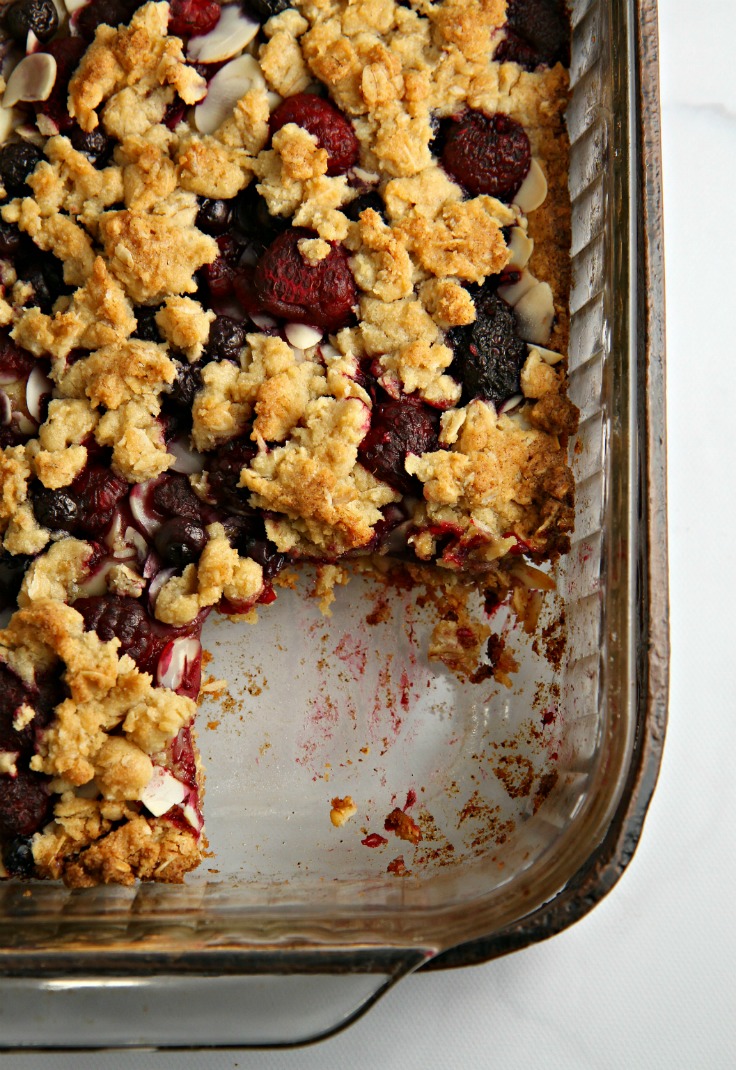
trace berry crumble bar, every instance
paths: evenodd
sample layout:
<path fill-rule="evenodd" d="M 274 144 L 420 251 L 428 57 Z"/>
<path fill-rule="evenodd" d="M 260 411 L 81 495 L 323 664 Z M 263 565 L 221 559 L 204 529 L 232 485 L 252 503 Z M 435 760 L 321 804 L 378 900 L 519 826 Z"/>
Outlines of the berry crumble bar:
<path fill-rule="evenodd" d="M 569 547 L 574 487 L 565 452 L 578 415 L 565 393 L 569 252 L 565 108 L 569 28 L 563 0 L 306 0 L 288 8 L 285 1 L 125 0 L 17 0 L 4 10 L 3 89 L 0 126 L 0 593 L 6 613 L 0 635 L 0 840 L 3 876 L 60 878 L 72 886 L 143 880 L 178 881 L 201 860 L 204 840 L 199 766 L 192 728 L 200 686 L 202 623 L 213 608 L 242 620 L 272 601 L 285 564 L 312 561 L 326 604 L 347 563 L 389 556 L 484 591 L 488 602 L 552 583 L 535 565 L 553 561 Z M 435 655 L 457 668 L 466 647 L 456 613 L 439 622 Z"/>

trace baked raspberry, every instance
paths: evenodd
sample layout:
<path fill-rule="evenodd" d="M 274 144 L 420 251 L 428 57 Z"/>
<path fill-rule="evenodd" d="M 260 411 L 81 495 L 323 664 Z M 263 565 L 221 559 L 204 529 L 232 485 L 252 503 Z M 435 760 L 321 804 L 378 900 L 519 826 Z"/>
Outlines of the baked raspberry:
<path fill-rule="evenodd" d="M 420 455 L 438 450 L 439 414 L 418 400 L 407 396 L 399 401 L 389 401 L 376 405 L 371 412 L 371 425 L 359 448 L 358 459 L 372 474 L 404 494 L 409 494 L 415 487 L 415 480 L 405 471 L 405 460 L 408 454 Z"/>
<path fill-rule="evenodd" d="M 89 463 L 71 484 L 71 492 L 78 504 L 78 525 L 83 533 L 94 536 L 103 534 L 109 524 L 118 501 L 128 493 L 128 486 L 126 481 L 115 475 L 110 469 L 99 463 Z"/>
<path fill-rule="evenodd" d="M 451 125 L 447 133 L 441 159 L 446 170 L 473 195 L 487 194 L 509 202 L 517 192 L 529 170 L 531 159 L 531 149 L 528 137 L 521 124 L 504 114 L 487 115 L 479 111 L 469 111 Z"/>
<path fill-rule="evenodd" d="M 274 240 L 257 263 L 253 281 L 256 295 L 264 311 L 292 322 L 304 322 L 333 332 L 353 322 L 357 303 L 357 290 L 349 265 L 347 252 L 338 244 L 333 243 L 330 253 L 322 260 L 312 264 L 304 258 L 297 247 L 301 239 L 316 236 L 306 228 L 291 228 Z"/>
<path fill-rule="evenodd" d="M 0 151 L 0 179 L 7 195 L 12 197 L 28 195 L 31 193 L 26 181 L 33 172 L 40 161 L 44 158 L 42 150 L 37 146 L 29 142 L 14 142 L 4 145 Z"/>
<path fill-rule="evenodd" d="M 6 332 L 0 332 L 0 376 L 7 376 L 8 380 L 17 379 L 27 379 L 37 361 L 31 355 L 15 343 Z"/>
<path fill-rule="evenodd" d="M 166 563 L 177 568 L 182 568 L 198 559 L 207 542 L 207 536 L 203 527 L 192 520 L 182 517 L 172 517 L 159 528 L 154 537 L 154 543 L 157 552 Z"/>
<path fill-rule="evenodd" d="M 56 125 L 60 132 L 64 132 L 72 128 L 75 124 L 68 111 L 68 84 L 87 46 L 87 42 L 78 37 L 64 37 L 50 42 L 44 50 L 55 58 L 57 67 L 56 77 L 52 91 L 47 99 L 35 105 L 36 111 L 50 118 Z M 87 11 L 97 11 L 99 4 L 90 4 L 79 11 L 80 18 Z M 94 37 L 94 29 L 90 35 Z"/>
<path fill-rule="evenodd" d="M 203 267 L 201 271 L 211 298 L 215 300 L 225 300 L 233 295 L 233 283 L 238 263 L 244 248 L 230 235 L 225 234 L 217 238 L 217 243 L 221 254 L 210 264 Z"/>
<path fill-rule="evenodd" d="M 564 0 L 510 0 L 507 11 L 507 25 L 517 39 L 527 44 L 531 49 L 536 57 L 534 65 L 545 64 L 552 67 L 557 61 L 569 66 L 569 50 L 570 32 L 569 17 L 566 12 Z M 519 59 L 520 65 L 529 67 Z M 498 50 L 494 58 L 499 58 Z M 509 54 L 508 59 L 516 58 Z"/>
<path fill-rule="evenodd" d="M 119 655 L 126 654 L 130 655 L 142 671 L 153 672 L 162 649 L 167 640 L 154 633 L 151 621 L 141 603 L 133 598 L 114 595 L 78 599 L 73 604 L 73 608 L 83 615 L 86 630 L 95 632 L 101 640 L 107 642 L 116 637 L 120 642 Z"/>
<path fill-rule="evenodd" d="M 30 836 L 44 824 L 49 809 L 49 792 L 46 780 L 23 767 L 19 767 L 16 776 L 3 776 L 0 781 L 0 829 L 8 836 Z"/>
<path fill-rule="evenodd" d="M 455 328 L 448 335 L 455 354 L 450 371 L 463 385 L 463 398 L 465 402 L 479 397 L 498 404 L 520 391 L 520 371 L 527 355 L 527 345 L 517 336 L 514 311 L 494 293 L 482 291 L 476 299 L 477 320 L 468 326 Z"/>
<path fill-rule="evenodd" d="M 539 55 L 530 44 L 507 27 L 504 37 L 496 49 L 493 58 L 496 62 L 514 62 L 527 71 L 534 71 L 541 61 Z"/>
<path fill-rule="evenodd" d="M 5 18 L 5 25 L 11 36 L 25 47 L 29 31 L 32 31 L 38 40 L 43 43 L 48 42 L 57 31 L 59 24 L 59 17 L 52 0 L 17 0 L 7 11 Z"/>
<path fill-rule="evenodd" d="M 328 156 L 328 175 L 333 176 L 345 173 L 358 160 L 359 144 L 351 123 L 330 101 L 311 93 L 298 93 L 285 99 L 272 113 L 269 123 L 271 135 L 287 124 L 293 123 L 305 129 L 316 138 L 320 148 L 326 149 Z"/>
<path fill-rule="evenodd" d="M 4 663 L 0 662 L 0 750 L 12 751 L 24 749 L 32 741 L 32 732 L 29 726 L 19 734 L 14 727 L 13 720 L 17 710 L 24 704 L 33 705 L 28 689 L 16 674 Z"/>
<path fill-rule="evenodd" d="M 168 33 L 185 39 L 206 34 L 216 26 L 219 20 L 221 11 L 220 5 L 213 0 L 171 0 L 168 28 Z"/>

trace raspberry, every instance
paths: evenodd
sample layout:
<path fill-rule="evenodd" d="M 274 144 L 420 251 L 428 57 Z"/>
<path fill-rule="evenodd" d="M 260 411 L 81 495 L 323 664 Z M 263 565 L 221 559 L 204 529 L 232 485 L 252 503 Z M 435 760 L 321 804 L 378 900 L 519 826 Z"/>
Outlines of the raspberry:
<path fill-rule="evenodd" d="M 19 767 L 16 777 L 3 776 L 0 788 L 0 829 L 8 836 L 30 836 L 43 825 L 48 812 L 49 792 L 46 781 L 25 768 Z"/>
<path fill-rule="evenodd" d="M 508 37 L 506 50 L 512 52 L 515 46 L 519 53 L 519 58 L 512 54 L 502 57 L 515 60 L 528 70 L 542 63 L 552 67 L 557 61 L 568 67 L 570 55 L 569 47 L 570 33 L 569 19 L 563 0 L 510 0 L 507 12 L 507 26 L 512 31 L 517 42 L 526 45 L 536 59 L 532 66 L 524 62 L 525 50 L 515 43 L 513 38 Z M 499 59 L 498 49 L 494 58 Z"/>
<path fill-rule="evenodd" d="M 5 24 L 11 36 L 25 47 L 28 34 L 31 30 L 38 40 L 43 43 L 48 42 L 57 31 L 59 24 L 59 17 L 52 0 L 18 0 L 8 10 L 5 16 Z"/>
<path fill-rule="evenodd" d="M 514 311 L 493 293 L 482 293 L 476 300 L 477 319 L 469 326 L 455 328 L 449 332 L 449 340 L 454 350 L 455 356 L 450 372 L 462 382 L 464 401 L 479 397 L 498 404 L 520 391 L 520 370 L 527 356 L 527 345 L 516 335 Z"/>
<path fill-rule="evenodd" d="M 244 248 L 232 237 L 226 234 L 216 239 L 221 254 L 211 264 L 203 266 L 202 273 L 212 300 L 223 300 L 233 295 L 233 283 L 238 263 Z"/>
<path fill-rule="evenodd" d="M 185 39 L 206 34 L 216 26 L 219 20 L 221 11 L 220 5 L 213 0 L 171 0 L 168 30 L 169 34 Z"/>
<path fill-rule="evenodd" d="M 317 139 L 319 147 L 328 150 L 328 175 L 333 176 L 345 173 L 358 160 L 359 144 L 350 121 L 329 101 L 310 93 L 298 93 L 287 98 L 275 109 L 270 118 L 270 130 L 272 135 L 288 123 L 293 123 L 305 129 Z"/>
<path fill-rule="evenodd" d="M 13 718 L 15 713 L 23 704 L 34 705 L 28 690 L 20 679 L 4 663 L 0 663 L 0 750 L 14 751 L 29 746 L 32 741 L 32 730 L 30 725 L 19 734 L 13 726 Z"/>
<path fill-rule="evenodd" d="M 354 320 L 354 309 L 357 304 L 357 291 L 345 251 L 339 244 L 333 244 L 330 253 L 322 260 L 312 263 L 303 258 L 298 248 L 298 240 L 315 236 L 312 232 L 303 228 L 292 228 L 278 237 L 268 248 L 258 262 L 253 279 L 256 295 L 264 311 L 290 321 L 308 323 L 332 332 L 346 326 Z"/>
<path fill-rule="evenodd" d="M 133 598 L 114 595 L 83 598 L 74 602 L 73 608 L 83 615 L 86 630 L 95 632 L 105 642 L 117 637 L 120 641 L 119 655 L 129 654 L 142 671 L 154 672 L 158 657 L 167 640 L 154 634 L 151 621 L 141 603 Z"/>
<path fill-rule="evenodd" d="M 358 459 L 372 474 L 404 494 L 409 494 L 415 487 L 415 480 L 405 470 L 404 464 L 407 454 L 419 455 L 439 449 L 438 435 L 439 419 L 438 413 L 417 400 L 407 397 L 397 401 L 389 401 L 374 406 L 371 415 L 371 425 L 359 448 Z"/>
<path fill-rule="evenodd" d="M 71 484 L 71 491 L 78 504 L 78 524 L 83 533 L 94 536 L 103 534 L 109 524 L 118 501 L 128 493 L 128 484 L 102 464 L 92 463 L 87 465 Z"/>
<path fill-rule="evenodd" d="M 14 142 L 4 145 L 0 151 L 0 176 L 7 195 L 11 197 L 29 195 L 30 190 L 25 181 L 43 158 L 43 153 L 41 149 L 29 142 Z"/>
<path fill-rule="evenodd" d="M 6 333 L 2 332 L 0 336 L 0 373 L 10 378 L 25 379 L 29 376 L 36 362 L 33 357 L 14 342 Z"/>
<path fill-rule="evenodd" d="M 450 174 L 473 195 L 487 194 L 509 202 L 517 192 L 529 170 L 531 159 L 531 150 L 529 140 L 523 128 L 518 122 L 503 114 L 488 115 L 478 111 L 470 111 L 452 124 L 447 134 L 442 156 L 443 165 Z"/>
<path fill-rule="evenodd" d="M 505 36 L 501 41 L 494 53 L 493 59 L 497 62 L 514 62 L 528 71 L 534 71 L 540 62 L 539 56 L 531 45 L 507 27 Z"/>

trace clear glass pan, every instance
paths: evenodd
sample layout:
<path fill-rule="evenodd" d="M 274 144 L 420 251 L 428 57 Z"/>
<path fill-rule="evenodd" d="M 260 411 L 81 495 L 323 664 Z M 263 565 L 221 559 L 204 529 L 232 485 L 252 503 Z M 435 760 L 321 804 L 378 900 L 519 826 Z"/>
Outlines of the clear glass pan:
<path fill-rule="evenodd" d="M 186 885 L 70 890 L 53 884 L 0 885 L 0 1045 L 6 1048 L 125 1045 L 202 1046 L 293 1043 L 321 1036 L 341 1026 L 411 969 L 481 962 L 557 933 L 585 913 L 614 885 L 634 851 L 659 766 L 666 718 L 668 645 L 664 456 L 664 323 L 659 159 L 655 0 L 581 0 L 573 5 L 573 96 L 567 117 L 572 145 L 573 255 L 570 393 L 583 415 L 573 460 L 579 493 L 573 550 L 557 576 L 559 594 L 546 611 L 549 642 L 564 610 L 568 635 L 567 657 L 556 672 L 518 628 L 509 637 L 522 667 L 511 688 L 462 684 L 424 658 L 430 615 L 411 593 L 395 599 L 377 581 L 353 579 L 326 622 L 312 601 L 285 592 L 254 628 L 213 620 L 204 634 L 210 676 L 229 680 L 229 693 L 207 700 L 199 715 L 199 741 L 209 774 L 206 807 L 212 855 Z M 397 839 L 372 850 L 362 843 L 409 794 L 425 837 L 416 848 Z M 350 794 L 359 811 L 342 829 L 330 825 L 330 799 Z M 386 865 L 401 854 L 411 874 L 396 877 Z"/>

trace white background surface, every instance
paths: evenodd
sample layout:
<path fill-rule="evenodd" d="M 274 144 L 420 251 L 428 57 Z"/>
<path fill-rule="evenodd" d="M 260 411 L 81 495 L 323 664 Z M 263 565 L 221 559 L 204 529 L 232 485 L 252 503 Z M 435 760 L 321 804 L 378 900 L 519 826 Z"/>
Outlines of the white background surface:
<path fill-rule="evenodd" d="M 717 1070 L 736 1067 L 736 777 L 736 719 L 733 614 L 736 592 L 731 546 L 736 525 L 736 406 L 736 350 L 733 327 L 736 233 L 734 178 L 736 174 L 736 84 L 733 42 L 736 38 L 735 0 L 660 0 L 666 230 L 672 642 L 670 721 L 662 771 L 638 852 L 615 891 L 583 921 L 547 943 L 484 966 L 409 979 L 349 1030 L 314 1047 L 294 1051 L 179 1054 L 142 1053 L 3 1057 L 3 1070 L 77 1070 L 80 1066 L 112 1070 L 224 1070 L 235 1066 L 264 1070 L 336 1070 L 533 1067 L 590 1070 L 626 1067 Z"/>

